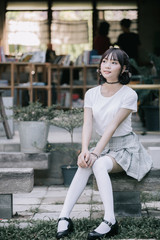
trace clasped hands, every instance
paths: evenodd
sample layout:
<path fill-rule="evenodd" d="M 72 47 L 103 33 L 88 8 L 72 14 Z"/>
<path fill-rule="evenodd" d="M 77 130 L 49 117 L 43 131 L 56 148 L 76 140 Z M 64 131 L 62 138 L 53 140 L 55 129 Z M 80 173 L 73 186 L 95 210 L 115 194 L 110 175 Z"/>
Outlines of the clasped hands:
<path fill-rule="evenodd" d="M 91 167 L 97 159 L 99 157 L 95 155 L 97 154 L 94 155 L 88 151 L 86 152 L 81 152 L 78 157 L 77 164 L 79 167 L 86 168 Z"/>

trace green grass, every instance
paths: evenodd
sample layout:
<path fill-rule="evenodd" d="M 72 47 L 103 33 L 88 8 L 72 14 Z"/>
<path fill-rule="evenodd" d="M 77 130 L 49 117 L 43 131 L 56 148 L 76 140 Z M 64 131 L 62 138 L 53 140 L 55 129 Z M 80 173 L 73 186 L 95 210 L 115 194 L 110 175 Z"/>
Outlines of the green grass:
<path fill-rule="evenodd" d="M 9 227 L 0 227 L 0 240 L 56 240 L 55 236 L 56 232 L 57 222 L 49 220 L 51 221 L 32 221 L 28 222 L 33 224 L 32 225 L 22 229 L 22 228 L 16 226 L 17 221 L 11 221 Z M 119 218 L 118 220 L 120 228 L 120 233 L 116 236 L 110 239 L 130 239 L 128 238 L 137 239 L 160 239 L 160 219 L 156 218 L 143 217 L 141 218 L 132 218 L 129 217 L 125 218 Z M 86 219 L 82 219 L 78 220 L 73 220 L 74 226 L 75 231 L 63 240 L 71 239 L 72 240 L 85 240 L 89 231 L 93 230 L 101 221 L 101 219 L 92 220 Z"/>
<path fill-rule="evenodd" d="M 140 195 L 141 199 L 141 202 L 145 203 L 145 202 L 160 201 L 160 192 L 154 191 L 144 191 L 142 192 L 141 193 L 141 197 Z"/>

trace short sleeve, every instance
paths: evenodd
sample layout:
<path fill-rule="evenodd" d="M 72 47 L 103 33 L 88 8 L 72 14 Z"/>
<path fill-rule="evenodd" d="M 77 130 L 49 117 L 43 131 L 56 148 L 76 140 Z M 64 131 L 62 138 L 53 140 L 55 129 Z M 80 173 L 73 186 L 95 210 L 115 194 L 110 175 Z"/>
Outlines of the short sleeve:
<path fill-rule="evenodd" d="M 92 108 L 92 100 L 91 91 L 89 90 L 85 93 L 84 102 L 84 108 L 87 107 Z"/>
<path fill-rule="evenodd" d="M 129 93 L 123 97 L 122 104 L 121 108 L 124 108 L 132 110 L 133 112 L 137 112 L 137 102 L 138 98 L 137 93 L 133 90 L 131 91 L 129 91 Z"/>

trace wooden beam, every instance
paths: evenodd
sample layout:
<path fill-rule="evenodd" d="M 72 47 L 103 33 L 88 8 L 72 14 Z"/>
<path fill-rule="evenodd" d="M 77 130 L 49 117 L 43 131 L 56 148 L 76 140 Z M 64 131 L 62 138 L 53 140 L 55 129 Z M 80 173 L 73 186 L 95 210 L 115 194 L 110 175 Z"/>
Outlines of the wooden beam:
<path fill-rule="evenodd" d="M 96 0 L 92 0 L 92 5 L 93 9 L 92 16 L 92 22 L 93 30 L 92 34 L 93 38 L 93 40 L 96 34 L 97 27 L 98 23 L 98 16 L 97 5 L 97 1 Z M 93 43 L 92 41 L 92 45 L 93 47 Z"/>
<path fill-rule="evenodd" d="M 51 31 L 52 17 L 52 8 L 51 10 L 52 6 L 52 0 L 48 0 L 48 42 L 52 43 L 51 42 Z"/>

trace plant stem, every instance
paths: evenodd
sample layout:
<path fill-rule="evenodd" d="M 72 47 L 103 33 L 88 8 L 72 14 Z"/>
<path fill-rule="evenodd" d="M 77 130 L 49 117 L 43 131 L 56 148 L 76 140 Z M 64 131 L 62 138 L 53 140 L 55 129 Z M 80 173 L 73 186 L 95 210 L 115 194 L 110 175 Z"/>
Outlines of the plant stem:
<path fill-rule="evenodd" d="M 70 131 L 71 137 L 71 143 L 73 146 L 73 130 Z"/>

